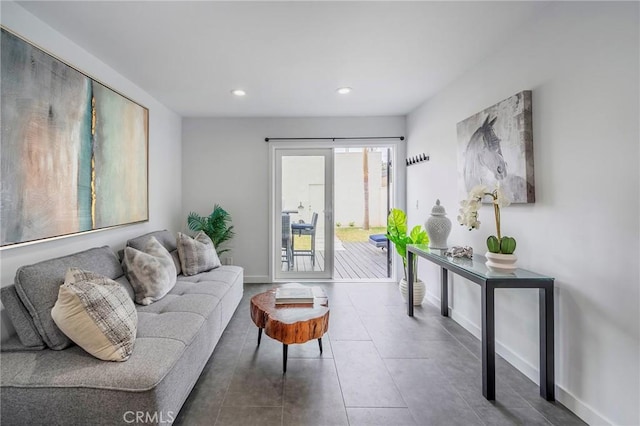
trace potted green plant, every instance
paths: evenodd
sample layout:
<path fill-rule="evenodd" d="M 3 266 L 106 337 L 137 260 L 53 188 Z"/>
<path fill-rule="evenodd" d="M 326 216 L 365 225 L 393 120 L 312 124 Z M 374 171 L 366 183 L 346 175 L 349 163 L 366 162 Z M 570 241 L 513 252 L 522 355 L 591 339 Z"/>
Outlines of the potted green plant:
<path fill-rule="evenodd" d="M 403 262 L 404 277 L 399 284 L 399 289 L 405 301 L 407 301 L 408 286 L 407 283 L 408 275 L 407 244 L 429 244 L 429 238 L 422 225 L 417 225 L 408 233 L 407 217 L 404 211 L 400 209 L 392 209 L 387 220 L 387 237 L 394 245 Z M 414 305 L 419 305 L 422 303 L 426 290 L 424 282 L 418 279 L 417 266 L 417 256 L 413 263 L 414 279 Z"/>
<path fill-rule="evenodd" d="M 192 231 L 197 232 L 202 231 L 211 239 L 214 244 L 217 254 L 220 255 L 231 249 L 222 247 L 224 243 L 230 240 L 235 234 L 233 225 L 230 225 L 232 219 L 230 214 L 219 205 L 215 204 L 213 211 L 209 216 L 201 216 L 194 212 L 190 212 L 187 219 L 188 228 Z"/>

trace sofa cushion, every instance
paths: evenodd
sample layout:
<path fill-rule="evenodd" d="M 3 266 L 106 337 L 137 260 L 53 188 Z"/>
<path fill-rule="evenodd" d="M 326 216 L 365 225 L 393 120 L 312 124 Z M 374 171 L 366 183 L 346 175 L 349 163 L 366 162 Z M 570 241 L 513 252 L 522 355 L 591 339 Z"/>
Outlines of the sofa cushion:
<path fill-rule="evenodd" d="M 205 321 L 204 317 L 198 313 L 186 312 L 175 312 L 168 310 L 162 313 L 148 312 L 138 312 L 138 338 L 166 338 L 180 341 L 186 345 L 190 344 Z"/>
<path fill-rule="evenodd" d="M 176 295 L 180 296 L 187 295 L 206 295 L 213 296 L 220 299 L 226 292 L 230 284 L 220 284 L 216 285 L 216 283 L 202 283 L 202 285 L 194 285 L 194 283 L 178 280 L 175 286 L 170 293 L 170 295 Z"/>
<path fill-rule="evenodd" d="M 32 347 L 28 347 L 21 343 L 20 339 L 18 338 L 17 334 L 13 334 L 9 336 L 4 340 L 0 346 L 0 352 L 13 352 L 36 351 L 41 351 L 46 349 L 46 345 Z"/>
<path fill-rule="evenodd" d="M 190 276 L 219 267 L 221 263 L 217 255 L 213 242 L 205 233 L 201 231 L 193 238 L 179 232 L 177 240 L 179 257 L 181 262 L 182 272 L 185 276 Z"/>
<path fill-rule="evenodd" d="M 115 279 L 123 275 L 122 268 L 115 254 L 108 246 L 94 248 L 67 256 L 48 260 L 31 265 L 20 267 L 17 271 L 15 281 L 16 290 L 22 302 L 29 312 L 40 335 L 48 347 L 55 350 L 64 349 L 72 345 L 72 341 L 57 327 L 51 316 L 51 310 L 55 304 L 58 297 L 58 289 L 64 281 L 66 273 L 69 267 L 75 267 L 103 275 L 111 279 Z"/>
<path fill-rule="evenodd" d="M 209 282 L 221 284 L 227 284 L 232 283 L 243 273 L 243 269 L 240 267 L 232 265 L 222 265 L 221 267 L 192 276 L 187 276 L 183 275 L 178 277 L 178 281 L 198 283 L 203 282 Z"/>
<path fill-rule="evenodd" d="M 131 355 L 135 339 L 138 319 L 134 304 L 120 284 L 101 275 L 71 267 L 67 273 L 64 284 L 60 286 L 58 299 L 51 312 L 52 317 L 58 327 L 72 340 L 86 351 L 97 358 L 106 361 L 126 361 Z"/>
<path fill-rule="evenodd" d="M 3 305 L 21 343 L 26 347 L 34 349 L 44 349 L 45 345 L 35 326 L 33 319 L 20 299 L 16 291 L 15 285 L 10 285 L 0 289 L 0 296 Z"/>
<path fill-rule="evenodd" d="M 143 250 L 149 238 L 154 237 L 169 251 L 173 258 L 177 274 L 181 274 L 181 264 L 179 258 L 176 239 L 172 233 L 167 230 L 161 230 L 148 233 L 127 241 L 127 246 L 132 247 L 139 250 Z M 124 253 L 122 253 L 121 260 L 124 256 Z"/>
<path fill-rule="evenodd" d="M 151 389 L 157 385 L 173 367 L 185 350 L 185 344 L 177 340 L 151 337 L 136 339 L 135 349 L 126 363 L 104 362 L 92 356 L 77 345 L 62 351 L 7 352 L 3 354 L 0 366 L 3 386 L 17 387 L 22 386 L 34 388 L 44 387 L 53 388 L 53 393 L 58 388 L 76 387 L 87 388 L 109 389 L 117 391 L 142 391 Z"/>
<path fill-rule="evenodd" d="M 215 308 L 220 299 L 216 296 L 203 294 L 194 294 L 178 296 L 179 295 L 168 294 L 161 300 L 153 304 L 145 306 L 137 306 L 136 308 L 139 314 L 144 313 L 150 313 L 161 314 L 169 312 L 180 312 L 196 314 L 203 318 L 207 318 Z"/>
<path fill-rule="evenodd" d="M 135 294 L 133 288 L 127 278 L 126 275 L 122 275 L 122 276 L 116 279 L 114 279 L 114 281 L 120 284 L 127 293 L 132 301 L 135 299 Z"/>
<path fill-rule="evenodd" d="M 132 247 L 125 247 L 124 259 L 125 273 L 135 292 L 135 301 L 140 304 L 147 305 L 159 300 L 167 294 L 175 284 L 176 280 L 176 271 L 173 259 L 165 247 L 164 247 L 152 236 L 147 240 L 147 244 L 143 250 L 138 250 Z"/>

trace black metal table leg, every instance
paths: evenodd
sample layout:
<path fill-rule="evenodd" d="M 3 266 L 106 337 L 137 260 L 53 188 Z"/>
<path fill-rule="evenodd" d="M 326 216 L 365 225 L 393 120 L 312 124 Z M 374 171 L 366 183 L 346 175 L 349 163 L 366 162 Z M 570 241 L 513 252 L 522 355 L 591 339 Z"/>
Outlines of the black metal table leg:
<path fill-rule="evenodd" d="M 510 275 L 480 273 L 471 266 L 457 263 L 445 256 L 440 252 L 430 250 L 420 245 L 407 244 L 407 259 L 408 301 L 407 312 L 408 316 L 413 316 L 413 286 L 416 273 L 414 263 L 417 256 L 427 259 L 441 268 L 441 316 L 449 316 L 448 307 L 449 298 L 448 279 L 449 271 L 481 286 L 481 309 L 482 331 L 481 347 L 482 355 L 482 390 L 484 397 L 490 400 L 495 400 L 496 367 L 495 352 L 495 288 L 516 288 L 539 289 L 540 370 L 540 395 L 547 400 L 555 401 L 554 316 L 554 278 L 541 275 L 531 272 L 522 275 L 518 273 Z M 475 261 L 486 261 L 482 256 L 474 256 Z"/>
<path fill-rule="evenodd" d="M 408 316 L 412 317 L 414 316 L 413 295 L 413 291 L 414 273 L 413 266 L 415 254 L 408 250 L 407 251 L 407 271 L 408 269 L 407 278 L 407 286 L 408 290 L 407 299 L 408 306 L 407 308 Z"/>
<path fill-rule="evenodd" d="M 262 330 L 263 329 L 259 327 L 257 344 L 259 346 L 261 342 Z"/>
<path fill-rule="evenodd" d="M 448 315 L 448 270 L 444 268 L 441 268 L 441 315 L 447 317 Z"/>
<path fill-rule="evenodd" d="M 495 400 L 495 328 L 494 295 L 494 286 L 484 283 L 481 288 L 482 343 L 482 388 L 484 397 L 489 400 Z"/>
<path fill-rule="evenodd" d="M 549 401 L 555 401 L 554 370 L 554 299 L 553 288 L 539 289 L 539 310 L 540 332 L 540 395 Z"/>
<path fill-rule="evenodd" d="M 322 338 L 319 338 L 318 340 L 320 352 L 321 355 L 323 353 Z"/>
<path fill-rule="evenodd" d="M 288 346 L 288 345 L 283 343 L 283 374 L 286 373 L 287 365 Z"/>

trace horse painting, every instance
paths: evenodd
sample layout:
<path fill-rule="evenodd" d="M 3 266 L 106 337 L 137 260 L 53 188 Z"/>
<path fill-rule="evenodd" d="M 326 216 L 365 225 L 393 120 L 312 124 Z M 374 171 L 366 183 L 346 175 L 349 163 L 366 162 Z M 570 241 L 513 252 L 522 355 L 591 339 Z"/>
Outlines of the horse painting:
<path fill-rule="evenodd" d="M 501 141 L 497 136 L 494 130 L 493 126 L 497 119 L 488 115 L 484 122 L 473 134 L 470 139 L 465 152 L 464 161 L 464 177 L 465 187 L 467 191 L 479 184 L 490 186 L 498 181 L 503 181 L 507 175 L 507 166 L 502 154 L 500 143 Z"/>
<path fill-rule="evenodd" d="M 490 191 L 499 183 L 504 192 L 513 203 L 534 202 L 532 144 L 530 137 L 530 92 L 522 92 L 457 124 L 458 125 L 459 163 L 462 188 L 466 194 L 476 185 L 485 185 Z M 528 102 L 529 108 L 525 108 Z"/>

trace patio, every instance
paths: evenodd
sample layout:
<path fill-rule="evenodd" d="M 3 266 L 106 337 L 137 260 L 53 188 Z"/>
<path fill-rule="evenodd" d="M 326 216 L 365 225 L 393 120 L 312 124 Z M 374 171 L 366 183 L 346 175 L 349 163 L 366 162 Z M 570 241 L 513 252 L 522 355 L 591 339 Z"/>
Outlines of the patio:
<path fill-rule="evenodd" d="M 334 279 L 374 279 L 387 278 L 387 252 L 374 246 L 368 242 L 341 242 L 337 241 L 335 252 L 334 271 Z M 311 262 L 311 258 L 307 256 L 295 256 L 293 271 L 306 272 L 314 270 Z M 316 255 L 315 270 L 319 272 L 321 265 L 324 265 L 324 250 L 317 250 Z"/>

